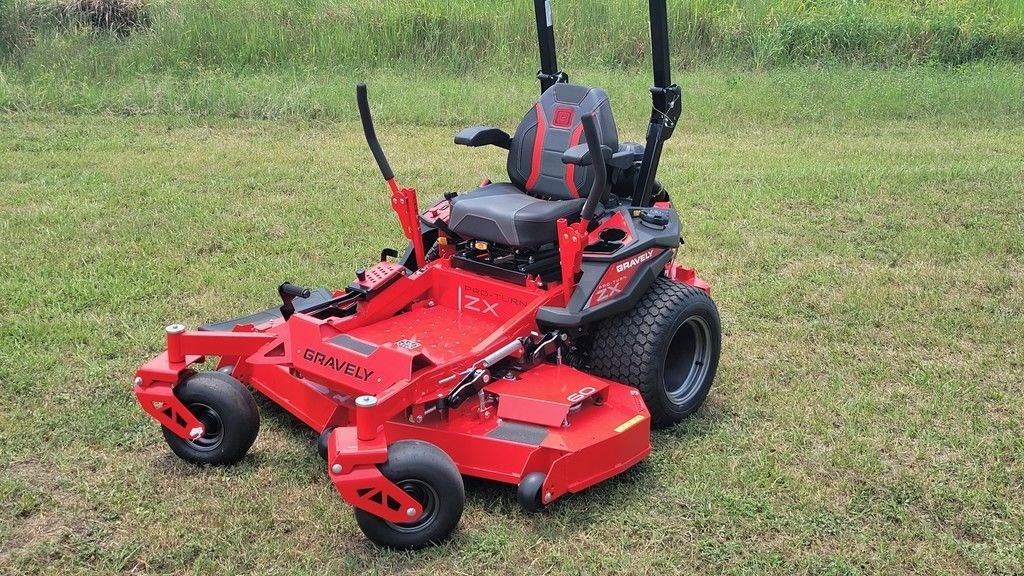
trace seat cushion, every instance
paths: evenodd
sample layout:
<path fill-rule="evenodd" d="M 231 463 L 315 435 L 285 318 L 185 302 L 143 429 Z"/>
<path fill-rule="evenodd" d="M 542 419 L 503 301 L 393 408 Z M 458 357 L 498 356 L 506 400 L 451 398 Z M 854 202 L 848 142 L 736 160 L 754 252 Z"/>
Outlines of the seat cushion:
<path fill-rule="evenodd" d="M 571 220 L 578 219 L 585 200 L 581 199 L 554 201 L 543 200 L 527 195 L 512 183 L 492 183 L 455 197 L 451 201 L 449 228 L 463 238 L 491 241 L 506 246 L 521 248 L 534 248 L 557 241 L 557 219 L 564 218 Z"/>

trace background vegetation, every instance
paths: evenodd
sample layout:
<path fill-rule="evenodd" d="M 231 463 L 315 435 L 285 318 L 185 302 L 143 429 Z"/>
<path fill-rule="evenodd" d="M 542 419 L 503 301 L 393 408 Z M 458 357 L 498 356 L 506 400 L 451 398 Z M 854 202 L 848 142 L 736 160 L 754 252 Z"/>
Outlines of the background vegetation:
<path fill-rule="evenodd" d="M 684 122 L 667 144 L 660 174 L 679 206 L 687 241 L 680 256 L 712 283 L 726 332 L 721 368 L 706 408 L 678 428 L 653 434 L 654 452 L 644 465 L 535 516 L 520 514 L 509 487 L 471 481 L 463 524 L 446 546 L 414 554 L 392 554 L 367 545 L 312 449 L 314 435 L 268 401 L 260 401 L 264 426 L 250 456 L 236 467 L 203 470 L 174 459 L 129 392 L 137 363 L 160 351 L 163 325 L 178 320 L 191 326 L 269 306 L 282 279 L 332 287 L 347 284 L 354 269 L 401 239 L 359 130 L 351 86 L 368 80 L 379 132 L 399 179 L 430 199 L 504 173 L 501 151 L 460 149 L 450 142 L 455 127 L 483 121 L 511 129 L 537 96 L 531 2 L 411 0 L 384 2 L 0 0 L 0 504 L 0 574 L 193 573 L 468 573 L 979 574 L 1024 574 L 1024 112 L 1023 3 L 1010 0 L 720 1 L 670 0 L 676 79 L 684 88 Z M 608 88 L 623 139 L 641 140 L 649 109 L 646 26 L 642 0 L 554 0 L 563 65 L 576 79 Z"/>
<path fill-rule="evenodd" d="M 241 2 L 237 0 L 0 0 L 0 110 L 135 114 L 163 113 L 266 118 L 348 119 L 353 115 L 350 86 L 358 80 L 371 81 L 378 97 L 385 117 L 422 124 L 457 124 L 496 116 L 512 124 L 532 97 L 534 86 L 508 78 L 529 78 L 537 67 L 531 0 L 504 1 L 497 11 L 490 0 L 377 2 L 366 0 Z M 1024 61 L 1024 3 L 1013 0 L 781 0 L 669 0 L 674 63 L 677 71 L 702 73 L 679 79 L 698 118 L 707 108 L 728 105 L 730 97 L 752 89 L 764 115 L 816 115 L 827 121 L 830 106 L 809 110 L 800 95 L 841 98 L 845 89 L 875 101 L 862 107 L 870 113 L 887 114 L 894 107 L 911 114 L 920 113 L 910 97 L 915 90 L 944 91 L 946 81 L 971 85 L 969 101 L 928 100 L 952 115 L 971 114 L 973 106 L 1015 107 L 1020 94 L 1005 91 Z M 561 64 L 576 79 L 609 87 L 619 110 L 643 116 L 649 52 L 645 2 L 632 0 L 554 1 Z M 406 88 L 424 82 L 432 89 L 425 94 Z M 894 83 L 890 69 L 899 69 L 901 80 Z M 917 76 L 921 86 L 901 82 Z"/>
<path fill-rule="evenodd" d="M 122 34 L 96 36 L 85 18 L 69 17 L 67 6 L 81 7 L 82 0 L 3 0 L 0 30 L 0 54 L 27 68 L 99 76 L 153 72 L 190 72 L 214 68 L 233 72 L 301 67 L 332 68 L 388 67 L 426 64 L 462 70 L 486 64 L 503 66 L 536 59 L 531 0 L 500 3 L 499 10 L 491 0 L 407 0 L 380 2 L 373 0 L 271 0 L 260 2 L 233 0 L 87 0 L 88 11 L 108 14 L 101 22 Z M 955 65 L 985 59 L 1024 59 L 1024 3 L 1013 0 L 669 0 L 674 60 L 681 66 L 724 61 L 760 66 L 794 63 L 849 62 L 894 65 L 925 62 Z M 630 0 L 554 1 L 558 41 L 574 67 L 635 67 L 649 51 L 645 2 Z M 149 30 L 126 39 L 132 26 Z"/>

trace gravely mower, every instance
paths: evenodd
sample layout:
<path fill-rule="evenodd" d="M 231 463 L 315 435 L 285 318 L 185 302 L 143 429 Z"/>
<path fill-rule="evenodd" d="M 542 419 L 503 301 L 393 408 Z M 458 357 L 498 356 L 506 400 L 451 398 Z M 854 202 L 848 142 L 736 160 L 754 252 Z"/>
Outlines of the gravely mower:
<path fill-rule="evenodd" d="M 655 177 L 663 147 L 680 117 L 680 88 L 670 81 L 666 0 L 649 1 L 654 75 L 653 104 L 645 144 L 620 142 L 607 95 L 602 89 L 569 83 L 557 66 L 549 1 L 535 0 L 541 60 L 541 95 L 511 136 L 498 128 L 478 126 L 460 131 L 454 143 L 475 147 L 489 145 L 508 150 L 508 183 L 485 183 L 467 193 L 449 194 L 421 213 L 414 189 L 399 187 L 375 135 L 364 85 L 357 86 L 357 101 L 367 142 L 391 192 L 391 204 L 410 243 L 402 257 L 389 248 L 343 290 L 309 289 L 285 282 L 278 287 L 282 306 L 191 330 L 177 324 L 166 327 L 167 350 L 138 369 L 133 389 L 143 409 L 161 424 L 166 441 L 177 456 L 197 464 L 228 464 L 241 460 L 257 437 L 259 418 L 251 387 L 320 433 L 319 449 L 338 493 L 354 508 L 359 527 L 374 543 L 405 550 L 445 540 L 458 523 L 464 507 L 463 474 L 515 485 L 520 505 L 535 512 L 566 494 L 579 492 L 631 467 L 650 453 L 650 429 L 672 425 L 696 410 L 706 398 L 717 368 L 721 343 L 719 317 L 706 283 L 674 260 L 681 241 L 679 216 Z M 214 371 L 193 370 L 208 357 L 218 357 Z"/>

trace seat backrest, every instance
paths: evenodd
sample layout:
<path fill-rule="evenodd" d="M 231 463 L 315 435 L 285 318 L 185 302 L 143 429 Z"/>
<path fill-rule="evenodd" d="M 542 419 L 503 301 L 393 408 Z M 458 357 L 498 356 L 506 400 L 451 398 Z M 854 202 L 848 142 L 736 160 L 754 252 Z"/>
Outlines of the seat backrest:
<path fill-rule="evenodd" d="M 533 109 L 526 114 L 512 138 L 507 167 L 511 182 L 533 196 L 548 199 L 566 199 L 586 197 L 593 183 L 593 169 L 562 163 L 562 154 L 570 147 L 584 143 L 581 119 L 584 114 L 596 113 L 597 126 L 602 137 L 602 144 L 614 150 L 618 149 L 617 132 L 609 100 L 605 91 L 599 88 L 557 82 L 543 93 Z"/>

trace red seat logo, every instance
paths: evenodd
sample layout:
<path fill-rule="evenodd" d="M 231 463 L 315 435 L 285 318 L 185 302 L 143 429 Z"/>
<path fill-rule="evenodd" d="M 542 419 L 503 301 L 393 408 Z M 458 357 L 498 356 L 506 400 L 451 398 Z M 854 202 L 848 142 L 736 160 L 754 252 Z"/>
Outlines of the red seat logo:
<path fill-rule="evenodd" d="M 555 110 L 552 122 L 553 126 L 564 128 L 572 126 L 574 115 L 573 109 L 565 107 L 560 107 Z"/>

